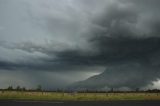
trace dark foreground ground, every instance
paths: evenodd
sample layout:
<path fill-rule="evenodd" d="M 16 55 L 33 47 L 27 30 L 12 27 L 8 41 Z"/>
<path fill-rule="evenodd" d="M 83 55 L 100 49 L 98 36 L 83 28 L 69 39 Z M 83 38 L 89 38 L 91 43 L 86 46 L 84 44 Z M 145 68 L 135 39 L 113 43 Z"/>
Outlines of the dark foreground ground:
<path fill-rule="evenodd" d="M 0 101 L 0 106 L 160 106 L 160 101 L 116 101 L 100 102 L 47 102 L 31 101 Z"/>

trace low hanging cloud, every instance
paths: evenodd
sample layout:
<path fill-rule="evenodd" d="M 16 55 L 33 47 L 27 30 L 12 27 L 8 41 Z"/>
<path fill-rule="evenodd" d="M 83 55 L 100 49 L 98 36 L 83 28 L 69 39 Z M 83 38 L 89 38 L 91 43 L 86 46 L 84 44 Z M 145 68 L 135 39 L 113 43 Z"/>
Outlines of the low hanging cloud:
<path fill-rule="evenodd" d="M 0 61 L 0 70 L 15 70 L 29 71 L 31 73 L 35 71 L 60 72 L 69 72 L 73 71 L 78 72 L 104 72 L 98 76 L 93 77 L 83 82 L 77 84 L 76 87 L 96 88 L 98 89 L 108 87 L 112 87 L 119 88 L 124 87 L 133 88 L 146 86 L 157 80 L 159 78 L 160 60 L 160 36 L 159 25 L 160 27 L 159 1 L 155 0 L 103 0 L 99 1 L 95 0 L 90 1 L 88 0 L 63 0 L 59 1 L 55 0 L 35 0 L 31 1 L 25 0 L 17 0 L 13 1 L 9 0 L 1 0 L 0 4 L 3 4 L 0 11 L 2 17 L 0 20 Z M 124 80 L 121 78 L 127 76 Z"/>

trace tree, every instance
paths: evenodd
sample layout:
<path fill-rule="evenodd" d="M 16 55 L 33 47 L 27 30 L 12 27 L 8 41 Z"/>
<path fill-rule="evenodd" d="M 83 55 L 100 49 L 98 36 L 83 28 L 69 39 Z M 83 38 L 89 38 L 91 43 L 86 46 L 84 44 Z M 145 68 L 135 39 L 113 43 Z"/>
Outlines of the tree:
<path fill-rule="evenodd" d="M 40 85 L 38 85 L 36 90 L 38 91 L 42 91 L 42 86 Z"/>
<path fill-rule="evenodd" d="M 112 92 L 113 94 L 114 91 L 113 87 L 112 89 L 111 87 L 110 92 Z"/>
<path fill-rule="evenodd" d="M 17 91 L 20 91 L 21 89 L 20 85 L 19 87 L 18 85 L 16 88 Z"/>
<path fill-rule="evenodd" d="M 26 91 L 26 88 L 24 87 L 23 86 L 22 91 Z"/>
<path fill-rule="evenodd" d="M 6 89 L 9 90 L 13 90 L 13 88 L 14 87 L 10 86 Z"/>

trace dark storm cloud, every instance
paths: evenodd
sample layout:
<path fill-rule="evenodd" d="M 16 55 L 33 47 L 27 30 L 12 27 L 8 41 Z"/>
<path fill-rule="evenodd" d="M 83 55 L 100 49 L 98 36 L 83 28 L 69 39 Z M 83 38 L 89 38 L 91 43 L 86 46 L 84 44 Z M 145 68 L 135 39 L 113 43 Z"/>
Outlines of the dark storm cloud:
<path fill-rule="evenodd" d="M 92 58 L 94 62 L 100 62 L 111 68 L 107 69 L 104 73 L 90 78 L 84 81 L 76 83 L 72 87 L 79 88 L 77 89 L 83 88 L 98 89 L 107 87 L 110 88 L 116 88 L 120 89 L 122 87 L 127 87 L 130 89 L 134 89 L 137 87 L 143 87 L 150 84 L 160 78 L 159 74 L 160 76 L 159 68 L 160 70 L 159 63 L 160 42 L 159 33 L 160 31 L 158 26 L 160 21 L 158 17 L 160 16 L 156 11 L 160 9 L 157 5 L 158 1 L 124 1 L 112 7 L 101 16 L 104 16 L 93 22 L 95 25 L 107 30 L 93 30 L 93 36 L 90 41 L 98 50 L 99 54 Z"/>
<path fill-rule="evenodd" d="M 80 51 L 76 50 L 70 50 L 58 52 L 52 51 L 47 50 L 47 48 L 37 47 L 32 46 L 32 48 L 28 47 L 20 48 L 18 49 L 23 49 L 24 51 L 33 52 L 38 51 L 50 56 L 51 58 L 37 60 L 37 65 L 36 63 L 32 63 L 28 64 L 29 63 L 24 64 L 20 63 L 15 66 L 16 67 L 23 67 L 37 69 L 37 70 L 42 69 L 42 70 L 47 69 L 47 70 L 52 69 L 65 69 L 72 68 L 78 66 L 82 66 L 103 65 L 109 65 L 120 64 L 119 62 L 135 61 L 136 62 L 152 64 L 150 62 L 150 57 L 154 54 L 160 51 L 160 38 L 151 37 L 149 38 L 130 38 L 124 37 L 114 38 L 103 36 L 99 37 L 95 37 L 90 40 L 90 42 L 94 44 L 96 49 L 98 49 L 98 53 L 92 55 L 91 53 L 87 53 L 85 54 Z M 7 67 L 12 67 L 15 65 L 8 64 L 8 65 Z M 52 56 L 56 56 L 53 59 Z M 7 65 L 5 62 L 6 65 L 3 66 Z"/>
<path fill-rule="evenodd" d="M 90 89 L 109 90 L 112 88 L 114 88 L 114 90 L 134 90 L 137 88 L 142 88 L 147 86 L 148 85 L 152 85 L 153 83 L 151 82 L 156 81 L 157 81 L 160 76 L 159 68 L 160 68 L 159 66 L 149 66 L 143 65 L 145 66 L 135 63 L 126 63 L 128 64 L 119 65 L 112 67 L 108 67 L 102 74 L 91 77 L 84 81 L 78 82 L 72 85 L 71 88 L 80 89 Z"/>
<path fill-rule="evenodd" d="M 100 2 L 94 1 L 78 1 L 73 3 L 79 5 L 79 7 L 83 6 L 85 10 L 89 10 L 98 5 L 106 4 L 107 6 L 101 10 L 102 12 L 96 14 L 94 18 L 90 20 L 91 27 L 88 32 L 81 34 L 88 34 L 84 36 L 89 36 L 89 38 L 86 38 L 88 43 L 92 46 L 90 46 L 84 50 L 88 51 L 87 50 L 89 47 L 95 50 L 87 52 L 82 52 L 81 49 L 69 47 L 65 43 L 54 43 L 49 45 L 47 44 L 43 45 L 35 44 L 31 42 L 27 43 L 21 43 L 14 45 L 16 46 L 10 45 L 2 45 L 8 48 L 15 49 L 19 49 L 30 53 L 39 52 L 47 55 L 52 58 L 48 60 L 46 59 L 42 60 L 44 65 L 49 64 L 48 61 L 52 61 L 53 67 L 56 62 L 64 64 L 69 66 L 73 64 L 83 64 L 81 65 L 90 64 L 105 64 L 107 59 L 108 63 L 116 60 L 121 57 L 122 58 L 127 54 L 129 58 L 134 56 L 129 56 L 134 54 L 124 53 L 121 48 L 127 52 L 132 51 L 126 49 L 133 46 L 134 42 L 142 42 L 142 44 L 146 45 L 145 49 L 149 46 L 145 44 L 149 42 L 151 45 L 155 38 L 148 38 L 142 39 L 146 36 L 158 36 L 159 31 L 158 30 L 159 23 L 159 19 L 152 19 L 152 17 L 147 17 L 147 25 L 143 25 L 144 23 L 137 25 L 141 20 L 139 17 L 145 13 L 151 16 L 153 15 L 152 11 L 156 9 L 151 10 L 148 12 L 140 7 L 149 8 L 145 6 L 148 2 L 144 3 L 144 1 L 139 1 L 137 4 L 137 1 L 124 1 L 126 0 L 109 2 L 110 5 L 107 5 L 108 2 L 104 0 L 104 1 Z M 61 16 L 51 18 L 51 17 L 47 18 L 46 23 L 49 29 L 53 33 L 62 35 L 66 34 L 67 38 L 73 38 L 72 35 L 75 35 L 81 27 L 79 27 L 79 23 L 75 21 L 70 21 L 73 16 L 79 17 L 76 12 L 81 12 L 75 10 L 73 11 L 74 7 L 69 8 L 69 6 L 65 6 L 68 8 L 66 10 L 60 9 L 62 11 L 69 13 L 72 17 L 68 17 L 67 13 L 65 18 L 59 17 Z M 77 45 L 75 43 L 77 39 L 73 39 L 68 41 L 64 39 L 66 42 L 70 42 L 73 45 Z M 116 52 L 117 51 L 121 51 L 118 56 L 116 55 L 112 56 L 112 52 Z M 147 26 L 147 29 L 139 29 L 138 30 L 139 26 Z M 151 8 L 158 3 L 157 2 L 148 3 L 152 5 Z M 144 32 L 149 28 L 150 32 L 148 33 Z M 123 47 L 129 43 L 127 48 L 123 48 Z M 89 12 L 84 11 L 80 11 L 86 14 Z M 141 43 L 136 44 L 139 46 L 141 46 Z M 155 47 L 155 44 L 152 45 L 150 47 Z M 114 46 L 112 51 L 112 45 L 116 45 Z M 97 53 L 90 53 L 95 51 Z M 72 28 L 75 31 L 71 31 Z M 116 44 L 112 44 L 113 41 Z M 122 46 L 119 49 L 119 45 Z M 143 37 L 142 38 L 138 39 L 139 37 Z M 57 4 L 62 6 L 59 3 Z M 138 56 L 138 53 L 135 55 Z M 106 59 L 103 59 L 104 56 Z M 88 22 L 86 25 L 90 23 Z M 59 47 L 54 47 L 57 46 Z M 142 48 L 143 51 L 143 47 Z"/>
<path fill-rule="evenodd" d="M 96 82 L 103 80 L 100 86 L 102 88 L 106 86 L 111 87 L 128 87 L 132 88 L 137 87 L 142 87 L 151 83 L 159 78 L 160 50 L 160 21 L 159 6 L 160 2 L 157 0 L 105 0 L 99 1 L 95 0 L 91 1 L 84 0 L 72 1 L 73 0 L 65 1 L 45 1 L 41 0 L 37 3 L 36 0 L 33 2 L 24 1 L 28 4 L 22 7 L 27 13 L 23 14 L 20 21 L 16 21 L 16 16 L 5 23 L 1 20 L 0 32 L 2 41 L 0 43 L 1 56 L 0 57 L 0 69 L 12 70 L 51 71 L 60 71 L 64 72 L 71 71 L 79 71 L 79 69 L 86 71 L 91 67 L 97 67 L 101 66 L 106 68 L 111 67 L 109 73 L 107 76 L 108 70 L 98 76 Z M 88 81 L 87 86 L 97 86 L 97 82 L 94 85 L 92 81 Z M 23 13 L 25 12 L 20 10 L 16 14 Z M 5 31 L 6 27 L 10 28 L 10 31 Z M 24 18 L 28 12 L 29 12 L 29 17 Z M 15 2 L 13 7 L 15 8 L 17 4 Z M 16 25 L 16 27 L 12 27 L 12 23 Z M 125 80 L 120 78 L 126 76 Z M 6 36 L 11 38 L 6 40 Z M 14 53 L 5 54 L 12 51 Z M 3 13 L 4 17 L 8 15 Z M 117 79 L 112 77 L 115 75 Z M 122 75 L 122 70 L 125 70 Z M 12 33 L 15 34 L 13 38 Z M 31 37 L 34 41 L 30 40 Z M 130 86 L 134 81 L 135 83 Z M 24 59 L 19 59 L 20 57 Z M 94 77 L 90 79 L 94 79 Z"/>
<path fill-rule="evenodd" d="M 87 40 L 92 47 L 94 47 L 95 51 L 99 51 L 94 54 L 95 53 L 88 52 L 84 53 L 83 51 L 75 49 L 70 48 L 66 50 L 57 51 L 57 48 L 55 48 L 51 47 L 56 45 L 54 44 L 42 46 L 33 44 L 29 42 L 19 46 L 16 48 L 29 52 L 41 52 L 50 56 L 55 56 L 55 58 L 52 58 L 44 60 L 44 63 L 47 62 L 44 66 L 47 64 L 51 64 L 53 65 L 50 65 L 55 67 L 55 62 L 58 67 L 59 62 L 62 65 L 70 67 L 70 66 L 79 65 L 104 65 L 117 63 L 125 61 L 133 61 L 144 62 L 147 60 L 149 60 L 145 63 L 149 62 L 150 56 L 155 53 L 159 51 L 160 40 L 158 36 L 159 31 L 158 29 L 159 23 L 159 19 L 152 19 L 152 17 L 148 17 L 147 27 L 149 27 L 150 33 L 146 33 L 144 28 L 144 30 L 139 29 L 141 32 L 137 29 L 136 28 L 139 21 L 139 17 L 145 13 L 146 13 L 146 11 L 141 9 L 140 7 L 143 7 L 148 8 L 144 5 L 148 4 L 148 2 L 141 1 L 137 3 L 138 2 L 134 1 L 125 1 L 123 0 L 123 2 L 117 2 L 108 7 L 106 7 L 106 11 L 103 11 L 101 15 L 96 17 L 93 21 L 91 19 L 92 23 L 94 26 L 98 26 L 104 30 L 100 29 L 96 27 L 97 28 L 90 29 L 89 33 L 90 38 Z M 153 5 L 151 7 L 155 6 L 158 2 L 154 2 L 149 4 Z M 63 46 L 59 46 L 65 48 L 67 48 L 68 47 L 64 44 L 58 44 Z M 147 12 L 149 15 L 153 15 L 153 13 L 149 12 Z M 129 3 L 132 3 L 131 7 L 129 7 Z M 136 7 L 137 4 L 141 6 Z M 139 11 L 144 11 L 142 12 Z M 153 20 L 151 21 L 148 20 Z"/>
<path fill-rule="evenodd" d="M 95 48 L 97 48 L 99 52 L 98 53 L 94 55 L 90 55 L 90 53 L 84 54 L 83 55 L 78 51 L 68 51 L 57 53 L 57 55 L 60 61 L 67 62 L 68 64 L 90 65 L 101 65 L 105 66 L 110 65 L 125 64 L 130 61 L 148 65 L 152 64 L 150 61 L 151 56 L 160 51 L 160 47 L 159 49 L 160 43 L 160 38 L 147 38 L 143 39 L 123 38 L 119 38 L 101 37 L 97 38 L 97 37 L 91 40 L 93 41 L 90 42 L 94 42 L 95 46 Z"/>

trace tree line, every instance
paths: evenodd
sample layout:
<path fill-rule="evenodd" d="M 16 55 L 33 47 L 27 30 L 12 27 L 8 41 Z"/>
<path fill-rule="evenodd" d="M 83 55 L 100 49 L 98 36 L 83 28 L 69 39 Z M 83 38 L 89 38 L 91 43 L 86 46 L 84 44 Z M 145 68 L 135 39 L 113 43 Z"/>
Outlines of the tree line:
<path fill-rule="evenodd" d="M 30 91 L 45 92 L 61 92 L 65 93 L 63 92 L 69 93 L 73 92 L 82 93 L 160 93 L 160 89 L 153 89 L 141 90 L 138 88 L 137 88 L 134 90 L 127 91 L 123 91 L 115 90 L 112 88 L 111 89 L 106 91 L 104 90 L 93 90 L 89 89 L 81 90 L 65 89 L 60 89 L 48 90 L 42 89 L 42 86 L 41 85 L 37 85 L 37 87 L 33 89 L 28 89 L 24 87 L 18 86 L 17 87 L 9 86 L 8 87 L 4 89 L 0 89 L 2 91 Z"/>
<path fill-rule="evenodd" d="M 40 85 L 36 85 L 38 86 L 34 89 L 27 89 L 26 87 L 16 86 L 18 87 L 8 86 L 8 87 L 4 89 L 0 89 L 0 90 L 7 91 L 42 91 L 42 86 Z"/>

